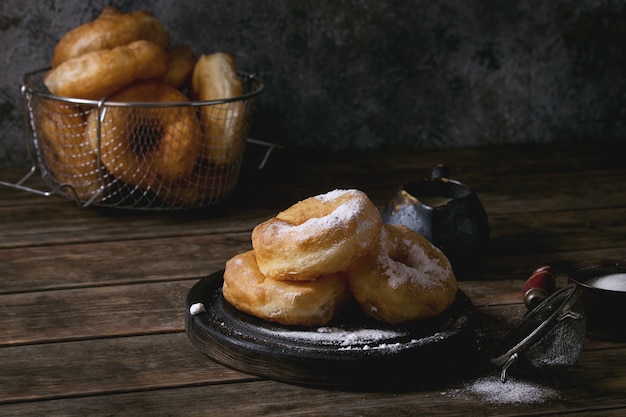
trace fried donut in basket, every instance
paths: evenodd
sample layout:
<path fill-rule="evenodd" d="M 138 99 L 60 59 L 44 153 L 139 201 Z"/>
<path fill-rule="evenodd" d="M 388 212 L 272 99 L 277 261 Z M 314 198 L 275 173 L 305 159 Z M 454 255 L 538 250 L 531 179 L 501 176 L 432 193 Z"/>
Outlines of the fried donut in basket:
<path fill-rule="evenodd" d="M 114 176 L 128 184 L 155 191 L 158 195 L 162 188 L 191 175 L 194 170 L 202 140 L 199 122 L 194 109 L 190 106 L 175 106 L 176 103 L 189 103 L 188 98 L 180 91 L 162 82 L 156 81 L 147 81 L 134 84 L 112 96 L 109 102 L 130 103 L 132 106 L 106 106 L 106 114 L 99 124 L 99 111 L 92 111 L 88 118 L 88 139 L 95 152 L 99 151 L 101 161 Z M 150 103 L 170 103 L 175 104 L 170 106 L 150 106 Z M 98 123 L 100 127 L 100 136 L 98 136 Z"/>
<path fill-rule="evenodd" d="M 233 101 L 225 103 L 204 105 L 200 108 L 202 125 L 206 145 L 208 149 L 208 157 L 212 164 L 221 165 L 230 163 L 240 155 L 245 144 L 244 130 L 245 108 L 245 103 L 241 101 Z M 234 98 L 240 96 L 243 91 L 243 86 L 236 72 L 234 61 L 231 55 L 217 52 L 213 54 L 200 56 L 194 68 L 190 85 L 190 98 L 196 101 L 209 101 Z"/>
<path fill-rule="evenodd" d="M 161 47 L 154 43 L 142 39 L 129 44 L 109 49 L 90 52 L 66 61 L 46 74 L 44 80 L 46 87 L 55 95 L 65 97 L 95 100 L 105 98 L 139 80 L 162 80 L 168 70 L 168 63 L 167 52 Z"/>
<path fill-rule="evenodd" d="M 45 163 L 58 183 L 70 185 L 80 201 L 86 202 L 99 192 L 102 183 L 97 156 L 89 144 L 86 134 L 86 111 L 79 105 L 52 99 L 40 99 L 33 102 L 33 110 L 36 115 L 34 122 L 35 131 L 39 140 Z M 102 178 L 106 177 L 104 171 Z"/>
<path fill-rule="evenodd" d="M 212 166 L 205 158 L 201 157 L 197 160 L 193 171 L 190 176 L 179 181 L 165 184 L 164 182 L 158 192 L 158 196 L 170 205 L 175 206 L 188 208 L 197 207 L 215 202 L 232 193 L 237 184 L 238 174 L 238 168 L 232 165 Z"/>
<path fill-rule="evenodd" d="M 164 79 L 164 82 L 176 88 L 180 89 L 187 85 L 191 78 L 196 63 L 198 58 L 190 47 L 186 45 L 177 45 L 167 50 L 168 58 L 168 71 Z"/>
<path fill-rule="evenodd" d="M 166 49 L 169 43 L 169 35 L 159 21 L 150 13 L 144 10 L 140 10 L 125 14 L 115 7 L 105 7 L 99 16 L 94 20 L 79 26 L 66 33 L 59 41 L 55 47 L 51 67 L 55 68 L 70 59 L 92 52 L 123 46 L 138 40 L 148 40 Z"/>

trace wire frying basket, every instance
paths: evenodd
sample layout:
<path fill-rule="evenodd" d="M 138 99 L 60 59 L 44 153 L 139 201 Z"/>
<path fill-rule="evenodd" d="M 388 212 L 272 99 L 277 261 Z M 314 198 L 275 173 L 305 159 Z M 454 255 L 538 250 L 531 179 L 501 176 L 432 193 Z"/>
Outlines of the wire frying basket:
<path fill-rule="evenodd" d="M 25 117 L 27 146 L 33 165 L 29 175 L 38 170 L 50 191 L 31 190 L 18 183 L 17 187 L 47 195 L 60 194 L 86 207 L 91 205 L 130 209 L 165 210 L 205 207 L 217 203 L 232 193 L 237 185 L 255 102 L 264 85 L 256 75 L 239 73 L 244 93 L 236 98 L 203 102 L 191 101 L 154 103 L 98 101 L 55 97 L 49 93 L 43 82 L 46 68 L 27 74 L 23 80 L 22 91 Z"/>

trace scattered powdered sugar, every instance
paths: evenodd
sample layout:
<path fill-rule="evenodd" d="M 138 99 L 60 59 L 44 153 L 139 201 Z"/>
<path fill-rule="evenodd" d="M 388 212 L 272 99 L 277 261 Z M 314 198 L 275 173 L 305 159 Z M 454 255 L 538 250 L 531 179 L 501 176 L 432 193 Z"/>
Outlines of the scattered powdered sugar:
<path fill-rule="evenodd" d="M 320 327 L 309 331 L 303 330 L 279 330 L 267 328 L 258 328 L 259 332 L 264 333 L 268 336 L 282 338 L 285 342 L 306 343 L 313 345 L 322 346 L 339 351 L 384 351 L 384 353 L 394 353 L 404 349 L 419 346 L 435 343 L 446 338 L 444 334 L 437 332 L 427 337 L 411 338 L 410 333 L 400 330 L 374 328 L 348 329 L 336 327 Z"/>
<path fill-rule="evenodd" d="M 526 404 L 535 403 L 542 403 L 551 400 L 558 399 L 559 393 L 556 389 L 528 381 L 510 378 L 504 383 L 500 380 L 499 376 L 494 375 L 473 380 L 463 387 L 458 389 L 454 389 L 441 394 L 449 397 L 473 399 L 491 403 L 522 403 Z"/>
<path fill-rule="evenodd" d="M 359 348 L 363 348 L 367 349 L 373 346 L 387 345 L 389 340 L 399 338 L 407 335 L 406 333 L 392 330 L 374 329 L 360 329 L 348 330 L 340 328 L 330 327 L 320 327 L 315 330 L 307 331 L 276 330 L 262 329 L 263 330 L 286 339 L 311 342 L 327 345 L 334 345 L 348 349 Z"/>

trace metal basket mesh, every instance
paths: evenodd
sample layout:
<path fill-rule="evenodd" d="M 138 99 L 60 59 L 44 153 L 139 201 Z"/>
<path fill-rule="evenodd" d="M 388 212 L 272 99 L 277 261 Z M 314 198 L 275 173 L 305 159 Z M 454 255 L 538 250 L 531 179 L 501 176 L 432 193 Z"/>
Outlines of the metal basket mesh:
<path fill-rule="evenodd" d="M 55 192 L 86 206 L 91 205 L 150 210 L 205 207 L 221 201 L 233 191 L 237 184 L 255 100 L 264 86 L 255 75 L 239 74 L 245 91 L 237 98 L 207 102 L 155 103 L 123 103 L 61 98 L 50 95 L 43 83 L 44 69 L 25 76 L 22 90 L 24 98 L 28 145 L 35 165 L 46 182 Z"/>

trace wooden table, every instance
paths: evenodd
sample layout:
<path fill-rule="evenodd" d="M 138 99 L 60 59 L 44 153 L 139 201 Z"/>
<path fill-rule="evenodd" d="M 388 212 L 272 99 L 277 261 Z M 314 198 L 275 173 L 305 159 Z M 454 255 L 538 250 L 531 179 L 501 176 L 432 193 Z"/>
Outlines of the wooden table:
<path fill-rule="evenodd" d="M 568 262 L 599 258 L 626 259 L 626 163 L 616 147 L 604 144 L 506 146 L 440 151 L 401 151 L 355 154 L 329 154 L 281 149 L 274 152 L 264 170 L 245 169 L 236 195 L 223 209 L 186 212 L 143 212 L 82 208 L 59 196 L 46 197 L 0 186 L 0 415 L 66 416 L 309 415 L 553 415 L 619 416 L 626 414 L 626 344 L 586 339 L 584 350 L 577 363 L 560 376 L 541 380 L 518 378 L 505 388 L 486 383 L 498 378 L 497 368 L 427 389 L 346 390 L 304 387 L 246 374 L 216 363 L 198 351 L 185 334 L 185 296 L 199 279 L 223 268 L 227 259 L 250 248 L 251 228 L 300 199 L 337 188 L 361 188 L 382 209 L 397 187 L 407 180 L 429 176 L 431 167 L 440 162 L 451 167 L 452 176 L 473 188 L 486 209 L 491 226 L 491 243 L 485 268 L 459 284 L 475 305 L 476 338 L 482 350 L 488 351 L 527 311 L 521 302 L 521 287 L 534 269 L 544 264 L 561 265 Z M 14 181 L 24 173 L 19 170 L 0 171 L 0 179 Z"/>

